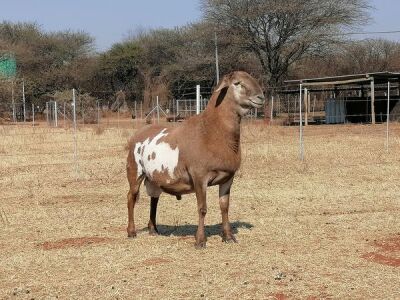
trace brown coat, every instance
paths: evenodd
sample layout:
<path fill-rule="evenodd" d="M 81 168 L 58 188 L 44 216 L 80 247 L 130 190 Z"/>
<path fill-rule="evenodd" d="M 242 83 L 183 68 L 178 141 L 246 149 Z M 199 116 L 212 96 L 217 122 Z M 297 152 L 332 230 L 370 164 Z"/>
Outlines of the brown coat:
<path fill-rule="evenodd" d="M 196 245 L 201 247 L 205 245 L 204 226 L 204 217 L 206 212 L 205 191 L 207 186 L 220 184 L 220 189 L 226 190 L 219 197 L 229 197 L 229 190 L 234 174 L 239 168 L 241 159 L 240 140 L 240 122 L 243 115 L 252 107 L 260 107 L 264 102 L 263 90 L 250 75 L 244 72 L 234 72 L 224 77 L 222 82 L 212 96 L 204 112 L 190 118 L 177 127 L 154 125 L 145 127 L 137 132 L 135 136 L 130 140 L 127 168 L 128 178 L 131 188 L 128 197 L 128 208 L 136 199 L 140 183 L 144 178 L 148 194 L 152 197 L 152 206 L 156 207 L 161 191 L 180 197 L 180 195 L 195 192 L 198 199 L 199 213 L 200 219 L 203 219 L 203 225 L 199 224 L 203 231 L 196 234 Z M 234 239 L 229 225 L 223 224 L 225 239 Z M 154 218 L 150 217 L 149 227 L 153 234 L 157 231 L 154 211 Z M 128 236 L 134 236 L 133 215 L 128 224 Z M 129 214 L 133 214 L 133 207 Z"/>

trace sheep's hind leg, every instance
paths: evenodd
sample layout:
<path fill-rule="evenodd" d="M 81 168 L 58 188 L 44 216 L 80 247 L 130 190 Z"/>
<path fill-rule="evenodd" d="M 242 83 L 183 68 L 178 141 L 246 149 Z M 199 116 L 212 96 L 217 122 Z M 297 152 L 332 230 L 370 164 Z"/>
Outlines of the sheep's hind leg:
<path fill-rule="evenodd" d="M 158 230 L 156 224 L 156 218 L 158 201 L 160 196 L 162 192 L 160 188 L 157 185 L 146 178 L 144 183 L 146 187 L 147 193 L 151 198 L 150 209 L 150 219 L 148 224 L 149 234 L 152 235 L 156 235 L 158 234 Z"/>
<path fill-rule="evenodd" d="M 237 243 L 237 241 L 234 235 L 233 235 L 229 221 L 228 212 L 229 214 L 229 206 L 230 190 L 233 180 L 233 176 L 229 181 L 219 186 L 219 202 L 221 211 L 222 221 L 222 238 L 223 242 L 230 243 Z"/>
<path fill-rule="evenodd" d="M 152 235 L 158 235 L 159 233 L 156 224 L 156 220 L 157 208 L 159 197 L 151 197 L 150 212 L 150 219 L 148 224 L 149 234 Z"/>

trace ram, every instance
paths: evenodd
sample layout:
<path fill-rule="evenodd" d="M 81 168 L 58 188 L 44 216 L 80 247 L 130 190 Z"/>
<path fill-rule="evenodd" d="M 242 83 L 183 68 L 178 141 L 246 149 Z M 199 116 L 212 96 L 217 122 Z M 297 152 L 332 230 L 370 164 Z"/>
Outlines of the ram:
<path fill-rule="evenodd" d="M 134 207 L 138 198 L 140 186 L 143 180 L 148 194 L 151 198 L 150 220 L 148 224 L 150 234 L 157 234 L 156 217 L 158 200 L 162 192 L 174 195 L 179 199 L 182 194 L 196 193 L 199 220 L 195 240 L 195 247 L 201 248 L 206 246 L 206 238 L 204 228 L 205 217 L 207 212 L 206 195 L 207 186 L 219 185 L 219 201 L 222 217 L 222 237 L 225 242 L 237 242 L 232 232 L 228 217 L 230 190 L 234 176 L 240 165 L 241 160 L 240 137 L 240 125 L 242 117 L 253 107 L 258 108 L 263 106 L 265 99 L 262 89 L 256 80 L 246 72 L 238 71 L 226 75 L 213 93 L 207 107 L 201 114 L 191 117 L 176 127 L 171 127 L 152 125 L 142 128 L 129 140 L 129 152 L 127 160 L 127 175 L 130 187 L 128 195 L 128 224 L 127 229 L 128 237 L 136 237 L 136 231 L 134 221 Z"/>

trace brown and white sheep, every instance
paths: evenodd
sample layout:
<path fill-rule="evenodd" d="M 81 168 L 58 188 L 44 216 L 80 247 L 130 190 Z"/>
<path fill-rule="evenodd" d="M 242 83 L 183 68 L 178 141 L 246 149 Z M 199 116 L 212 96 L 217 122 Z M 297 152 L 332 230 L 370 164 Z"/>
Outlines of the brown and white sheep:
<path fill-rule="evenodd" d="M 262 89 L 256 80 L 246 72 L 238 71 L 226 75 L 213 93 L 205 110 L 200 114 L 192 117 L 175 127 L 163 125 L 150 125 L 139 130 L 131 139 L 129 143 L 129 154 L 127 160 L 127 173 L 130 189 L 128 196 L 128 223 L 127 232 L 129 237 L 135 237 L 136 233 L 134 221 L 134 207 L 138 198 L 140 185 L 143 180 L 148 194 L 151 198 L 150 220 L 148 224 L 150 234 L 157 234 L 156 217 L 157 206 L 160 194 L 164 192 L 175 196 L 179 199 L 182 194 L 196 193 L 199 220 L 197 232 L 195 238 L 197 247 L 206 247 L 206 238 L 204 230 L 204 220 L 207 212 L 206 197 L 207 186 L 219 185 L 219 201 L 222 217 L 222 232 L 223 240 L 227 242 L 237 242 L 232 232 L 228 217 L 230 190 L 235 173 L 238 169 L 241 161 L 240 138 L 240 125 L 242 117 L 253 107 L 259 108 L 263 106 L 265 99 Z"/>

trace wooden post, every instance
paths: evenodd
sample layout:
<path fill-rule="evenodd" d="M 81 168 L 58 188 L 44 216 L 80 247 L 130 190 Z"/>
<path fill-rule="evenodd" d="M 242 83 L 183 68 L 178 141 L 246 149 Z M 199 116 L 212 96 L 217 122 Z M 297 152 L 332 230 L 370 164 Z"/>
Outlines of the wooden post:
<path fill-rule="evenodd" d="M 371 82 L 371 123 L 374 124 L 375 124 L 375 88 L 374 79 L 372 79 Z"/>

